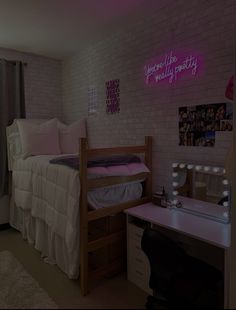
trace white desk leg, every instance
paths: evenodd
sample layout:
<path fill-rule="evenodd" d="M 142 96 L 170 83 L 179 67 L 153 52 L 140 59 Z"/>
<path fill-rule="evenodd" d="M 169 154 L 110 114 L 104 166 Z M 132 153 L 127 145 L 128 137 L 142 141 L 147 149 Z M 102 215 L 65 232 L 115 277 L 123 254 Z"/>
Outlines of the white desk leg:
<path fill-rule="evenodd" d="M 230 268 L 229 263 L 230 265 L 229 254 L 229 250 L 225 249 L 224 252 L 224 309 L 228 309 L 229 305 L 229 274 Z"/>

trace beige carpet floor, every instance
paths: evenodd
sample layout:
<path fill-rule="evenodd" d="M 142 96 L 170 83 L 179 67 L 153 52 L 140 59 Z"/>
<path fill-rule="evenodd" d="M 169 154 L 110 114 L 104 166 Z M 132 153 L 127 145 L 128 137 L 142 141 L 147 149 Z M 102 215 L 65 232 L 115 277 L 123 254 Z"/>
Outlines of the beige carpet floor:
<path fill-rule="evenodd" d="M 38 284 L 32 277 L 24 268 L 20 262 L 13 256 L 11 252 L 7 251 L 0 251 L 0 309 L 58 309 L 58 307 L 55 303 L 41 287 Z"/>
<path fill-rule="evenodd" d="M 71 280 L 62 272 L 58 268 L 57 266 L 52 266 L 43 262 L 38 251 L 37 251 L 25 241 L 21 237 L 20 233 L 12 229 L 0 231 L 0 251 L 6 250 L 10 251 L 23 266 L 26 271 L 31 275 L 55 302 L 60 309 L 144 309 L 147 295 L 146 293 L 138 288 L 133 284 L 126 280 L 126 274 L 124 274 L 99 282 L 87 296 L 83 297 L 80 292 L 79 282 Z"/>

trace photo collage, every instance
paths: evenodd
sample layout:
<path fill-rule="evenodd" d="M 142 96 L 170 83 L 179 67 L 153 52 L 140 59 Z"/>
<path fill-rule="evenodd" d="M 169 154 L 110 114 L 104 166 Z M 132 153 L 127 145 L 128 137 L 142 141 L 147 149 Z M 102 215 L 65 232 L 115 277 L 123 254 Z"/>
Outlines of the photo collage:
<path fill-rule="evenodd" d="M 198 105 L 197 106 L 181 107 L 179 109 L 179 146 L 200 146 L 213 147 L 215 144 L 215 131 L 233 131 L 233 107 L 232 103 L 216 103 L 218 104 Z"/>

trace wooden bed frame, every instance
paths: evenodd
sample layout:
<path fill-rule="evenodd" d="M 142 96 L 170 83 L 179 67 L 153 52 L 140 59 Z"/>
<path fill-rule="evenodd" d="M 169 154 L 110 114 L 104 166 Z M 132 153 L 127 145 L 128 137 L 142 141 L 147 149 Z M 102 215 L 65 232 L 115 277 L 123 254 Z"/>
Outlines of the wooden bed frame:
<path fill-rule="evenodd" d="M 150 136 L 145 137 L 145 144 L 140 146 L 110 148 L 98 149 L 88 149 L 87 138 L 81 138 L 79 146 L 80 162 L 80 168 L 79 170 L 81 186 L 80 201 L 80 283 L 82 295 L 88 294 L 89 290 L 89 280 L 95 278 L 116 272 L 122 269 L 122 265 L 124 268 L 124 255 L 126 259 L 125 253 L 121 251 L 120 257 L 119 257 L 107 262 L 103 266 L 92 271 L 89 268 L 89 256 L 90 254 L 105 248 L 111 251 L 111 247 L 117 244 L 126 245 L 126 238 L 125 221 L 123 226 L 119 225 L 117 230 L 112 229 L 108 229 L 105 235 L 98 234 L 94 239 L 90 240 L 89 237 L 91 223 L 93 227 L 100 220 L 105 220 L 107 224 L 107 227 L 116 226 L 114 224 L 114 215 L 119 215 L 123 210 L 151 201 L 152 189 L 152 140 Z M 131 176 L 109 177 L 105 177 L 97 179 L 88 179 L 87 174 L 87 161 L 96 156 L 120 154 L 144 154 L 144 163 L 149 169 L 151 173 L 142 173 Z M 127 202 L 96 210 L 89 211 L 87 196 L 87 191 L 97 188 L 135 181 L 136 180 L 144 180 L 144 194 L 140 199 Z M 110 219 L 113 222 L 109 224 Z"/>
<path fill-rule="evenodd" d="M 80 200 L 80 281 L 82 294 L 85 295 L 89 292 L 89 279 L 112 274 L 119 272 L 126 266 L 126 226 L 125 215 L 122 211 L 126 209 L 146 202 L 151 201 L 152 187 L 152 141 L 151 137 L 146 137 L 144 145 L 139 146 L 95 149 L 88 149 L 87 138 L 80 139 L 79 149 L 80 157 L 80 167 L 79 171 L 81 187 Z M 133 176 L 109 177 L 105 177 L 97 179 L 88 179 L 87 170 L 87 161 L 94 157 L 115 154 L 139 154 L 144 155 L 144 162 L 149 169 L 151 173 L 141 173 Z M 142 198 L 113 206 L 90 211 L 87 199 L 87 191 L 97 188 L 135 181 L 137 180 L 144 180 L 144 189 Z M 14 161 L 20 156 L 16 147 L 16 139 L 19 135 L 18 127 L 15 119 L 12 125 L 6 128 L 7 138 L 8 162 L 8 171 L 12 171 Z M 45 119 L 34 119 L 33 122 L 39 124 L 46 121 Z M 97 260 L 102 265 L 97 268 Z M 11 200 L 12 204 L 15 201 Z"/>

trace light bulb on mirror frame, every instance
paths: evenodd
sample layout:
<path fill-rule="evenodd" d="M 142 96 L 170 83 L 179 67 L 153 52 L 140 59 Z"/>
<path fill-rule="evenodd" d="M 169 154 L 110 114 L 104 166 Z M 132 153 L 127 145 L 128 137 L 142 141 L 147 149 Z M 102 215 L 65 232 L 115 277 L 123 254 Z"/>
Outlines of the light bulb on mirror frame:
<path fill-rule="evenodd" d="M 223 212 L 223 217 L 228 218 L 229 216 L 228 212 Z"/>
<path fill-rule="evenodd" d="M 208 166 L 204 166 L 204 170 L 205 172 L 209 172 L 210 171 L 210 167 Z"/>
<path fill-rule="evenodd" d="M 224 197 L 227 197 L 229 195 L 229 191 L 223 191 L 223 193 L 222 193 Z"/>
<path fill-rule="evenodd" d="M 213 170 L 213 172 L 218 173 L 220 170 L 220 168 L 218 167 L 214 167 Z"/>
<path fill-rule="evenodd" d="M 229 185 L 229 181 L 226 179 L 225 179 L 222 181 L 223 185 Z"/>

